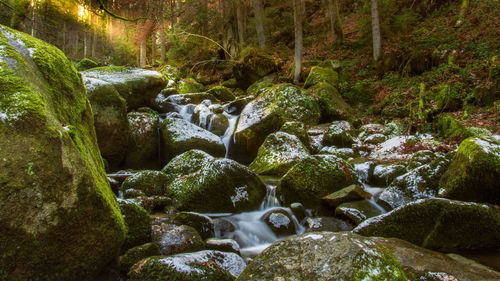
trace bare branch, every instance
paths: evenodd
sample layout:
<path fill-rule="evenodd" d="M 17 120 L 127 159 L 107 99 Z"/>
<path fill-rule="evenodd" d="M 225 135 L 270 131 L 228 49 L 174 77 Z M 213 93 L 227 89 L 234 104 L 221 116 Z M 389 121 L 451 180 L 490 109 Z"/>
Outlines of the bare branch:
<path fill-rule="evenodd" d="M 191 33 L 184 31 L 182 31 L 178 33 L 174 33 L 174 35 L 181 35 L 192 36 L 200 38 L 205 39 L 215 44 L 220 48 L 232 59 L 233 57 L 224 47 L 212 39 L 208 37 L 202 35 Z"/>

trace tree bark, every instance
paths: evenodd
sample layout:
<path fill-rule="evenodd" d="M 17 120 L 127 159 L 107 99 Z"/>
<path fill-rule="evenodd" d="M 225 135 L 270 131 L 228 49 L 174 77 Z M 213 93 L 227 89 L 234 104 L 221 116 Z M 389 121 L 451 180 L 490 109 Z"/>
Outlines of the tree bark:
<path fill-rule="evenodd" d="M 378 5 L 377 0 L 371 0 L 371 7 L 372 27 L 373 49 L 373 58 L 375 62 L 378 62 L 380 58 L 381 54 L 381 40 L 380 25 L 379 18 Z"/>
<path fill-rule="evenodd" d="M 147 63 L 147 36 L 145 35 L 141 38 L 140 45 L 140 59 L 139 63 L 140 67 L 145 67 Z"/>
<path fill-rule="evenodd" d="M 266 47 L 266 38 L 264 26 L 264 20 L 263 9 L 262 0 L 253 0 L 253 5 L 256 21 L 256 30 L 258 38 L 259 45 L 262 49 Z"/>
<path fill-rule="evenodd" d="M 151 34 L 151 40 L 152 42 L 151 47 L 152 45 L 151 54 L 151 65 L 154 65 L 156 62 L 156 32 L 154 29 Z"/>
<path fill-rule="evenodd" d="M 237 19 L 238 33 L 239 41 L 240 45 L 243 45 L 244 44 L 245 32 L 245 22 L 244 7 L 245 3 L 241 0 L 238 0 L 238 2 L 236 4 Z"/>
<path fill-rule="evenodd" d="M 333 40 L 334 44 L 342 44 L 344 39 L 344 35 L 342 29 L 341 19 L 340 18 L 338 4 L 338 0 L 327 0 L 328 2 L 328 6 L 330 21 L 330 23 L 332 31 Z"/>
<path fill-rule="evenodd" d="M 296 85 L 299 82 L 300 78 L 302 63 L 303 36 L 303 24 L 304 12 L 303 0 L 293 0 L 294 13 L 295 31 L 295 56 L 294 61 L 295 65 L 294 74 L 294 78 L 293 80 Z"/>
<path fill-rule="evenodd" d="M 162 0 L 161 4 L 160 17 L 159 23 L 160 41 L 160 60 L 162 64 L 166 62 L 166 46 L 165 27 L 164 14 L 165 6 Z"/>

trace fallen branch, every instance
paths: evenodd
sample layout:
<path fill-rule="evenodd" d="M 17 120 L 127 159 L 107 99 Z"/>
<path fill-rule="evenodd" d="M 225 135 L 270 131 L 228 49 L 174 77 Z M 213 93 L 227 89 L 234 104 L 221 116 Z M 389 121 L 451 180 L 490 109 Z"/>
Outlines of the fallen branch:
<path fill-rule="evenodd" d="M 192 36 L 200 38 L 205 39 L 215 44 L 220 48 L 232 59 L 233 57 L 224 47 L 212 39 L 208 37 L 202 35 L 191 33 L 184 31 L 182 31 L 178 33 L 174 33 L 173 35 L 183 35 Z"/>
<path fill-rule="evenodd" d="M 136 22 L 143 19 L 147 19 L 147 17 L 140 17 L 132 19 L 127 18 L 116 14 L 109 10 L 103 2 L 103 0 L 98 0 L 100 8 L 99 6 L 99 8 L 103 10 L 108 14 L 113 17 L 121 20 L 133 22 Z"/>

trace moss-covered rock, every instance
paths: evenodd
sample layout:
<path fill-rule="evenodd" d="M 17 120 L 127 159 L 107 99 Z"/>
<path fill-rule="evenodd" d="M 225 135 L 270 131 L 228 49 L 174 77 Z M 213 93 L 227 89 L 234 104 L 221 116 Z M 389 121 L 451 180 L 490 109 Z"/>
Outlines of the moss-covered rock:
<path fill-rule="evenodd" d="M 337 72 L 331 68 L 327 67 L 314 66 L 309 73 L 304 85 L 305 88 L 308 88 L 318 84 L 322 82 L 325 82 L 329 84 L 334 87 L 338 87 L 339 81 L 339 76 Z"/>
<path fill-rule="evenodd" d="M 128 199 L 118 199 L 118 203 L 121 211 L 123 215 L 127 229 L 127 235 L 123 247 L 125 250 L 151 241 L 151 221 L 149 213 L 142 207 L 137 204 L 133 201 Z"/>
<path fill-rule="evenodd" d="M 301 202 L 307 207 L 312 208 L 316 208 L 320 206 L 321 198 L 327 195 L 343 188 L 357 182 L 357 177 L 353 170 L 352 166 L 340 158 L 332 155 L 314 155 L 303 159 L 292 167 L 281 179 L 277 187 L 277 192 L 284 204 L 289 204 L 295 202 Z"/>
<path fill-rule="evenodd" d="M 444 174 L 439 184 L 439 195 L 443 197 L 454 199 L 481 202 L 487 202 L 496 204 L 500 204 L 500 142 L 498 138 L 490 137 L 485 137 L 481 138 L 468 138 L 461 143 L 448 169 Z"/>
<path fill-rule="evenodd" d="M 352 224 L 344 220 L 332 217 L 310 217 L 306 219 L 306 232 L 312 232 L 325 231 L 334 232 L 349 231 L 354 228 Z"/>
<path fill-rule="evenodd" d="M 127 118 L 127 106 L 125 101 L 116 90 L 112 84 L 98 79 L 85 77 L 83 81 L 87 91 L 87 96 L 90 102 L 94 116 L 94 123 L 99 147 L 102 155 L 108 162 L 112 169 L 118 167 L 123 160 L 128 146 L 129 124 Z"/>
<path fill-rule="evenodd" d="M 349 122 L 345 121 L 335 121 L 330 124 L 323 138 L 323 145 L 326 146 L 333 145 L 339 147 L 350 147 L 354 142 L 352 134 L 353 134 L 353 130 Z"/>
<path fill-rule="evenodd" d="M 155 71 L 135 68 L 131 68 L 112 66 L 107 66 L 90 69 L 82 72 L 82 77 L 94 78 L 105 81 L 113 85 L 123 98 L 126 99 L 128 111 L 145 106 L 151 107 L 156 96 L 166 85 L 166 81 L 161 73 Z"/>
<path fill-rule="evenodd" d="M 217 251 L 201 251 L 199 252 L 173 255 L 168 257 L 162 256 L 148 258 L 139 262 L 133 266 L 129 272 L 128 276 L 130 281 L 159 280 L 172 280 L 195 281 L 199 280 L 210 281 L 233 281 L 243 270 L 246 264 L 241 257 L 234 253 L 225 253 Z"/>
<path fill-rule="evenodd" d="M 179 71 L 176 67 L 169 65 L 165 65 L 158 70 L 163 76 L 166 79 L 167 83 L 167 87 L 173 87 L 181 77 L 181 75 Z"/>
<path fill-rule="evenodd" d="M 365 191 L 360 185 L 354 184 L 335 192 L 321 198 L 322 203 L 328 206 L 335 208 L 341 204 L 352 201 L 367 199 L 371 199 L 371 194 Z"/>
<path fill-rule="evenodd" d="M 353 110 L 345 101 L 340 94 L 336 87 L 327 82 L 320 82 L 308 89 L 312 96 L 316 97 L 319 105 L 321 109 L 321 120 L 324 122 L 330 122 L 334 120 L 344 119 L 348 119 L 352 117 Z"/>
<path fill-rule="evenodd" d="M 390 185 L 393 181 L 395 179 L 403 174 L 407 173 L 407 169 L 405 165 L 401 164 L 379 164 L 374 167 L 372 176 L 370 178 L 370 184 L 377 186 L 382 186 L 384 187 Z"/>
<path fill-rule="evenodd" d="M 408 280 L 400 263 L 386 248 L 375 243 L 369 238 L 347 232 L 338 233 L 326 232 L 313 232 L 282 240 L 272 245 L 251 261 L 239 277 L 237 281 L 256 280 L 294 280 Z"/>
<path fill-rule="evenodd" d="M 245 89 L 255 82 L 276 71 L 279 69 L 279 63 L 272 54 L 262 49 L 252 48 L 247 48 L 241 52 L 241 58 L 233 67 L 233 75 L 234 75 L 238 85 L 240 88 Z"/>
<path fill-rule="evenodd" d="M 206 240 L 206 248 L 209 250 L 213 250 L 225 252 L 230 252 L 235 253 L 239 255 L 240 253 L 240 248 L 239 244 L 235 241 L 236 240 L 230 239 L 210 238 Z"/>
<path fill-rule="evenodd" d="M 153 111 L 148 112 L 130 112 L 128 115 L 128 120 L 130 131 L 128 138 L 129 140 L 129 145 L 125 157 L 125 167 L 133 169 L 155 169 L 160 167 L 159 154 L 158 150 L 159 146 L 159 115 Z"/>
<path fill-rule="evenodd" d="M 133 265 L 143 259 L 154 256 L 158 256 L 161 254 L 159 246 L 155 243 L 150 242 L 152 243 L 148 243 L 134 247 L 126 251 L 126 253 L 122 256 L 121 261 L 121 271 L 127 273 Z"/>
<path fill-rule="evenodd" d="M 365 199 L 365 200 L 352 201 L 340 204 L 335 210 L 335 215 L 339 217 L 345 218 L 352 222 L 355 226 L 356 225 L 369 218 L 377 216 L 385 212 L 386 211 L 370 201 Z"/>
<path fill-rule="evenodd" d="M 279 129 L 282 133 L 283 132 L 287 133 L 291 135 L 295 135 L 302 143 L 305 147 L 309 147 L 310 143 L 306 125 L 302 122 L 298 121 L 288 121 L 283 124 L 283 126 Z"/>
<path fill-rule="evenodd" d="M 482 204 L 473 203 L 434 198 L 435 199 L 422 199 L 403 206 L 383 215 L 364 221 L 354 231 L 363 235 L 369 236 L 392 237 L 402 239 L 422 247 L 442 251 L 454 251 L 498 247 L 500 243 L 500 215 L 495 207 Z"/>
<path fill-rule="evenodd" d="M 296 136 L 281 132 L 277 132 L 268 136 L 258 151 L 257 157 L 255 159 L 249 166 L 250 169 L 259 174 L 281 175 L 285 174 L 288 170 L 300 160 L 310 155 L 307 150 L 307 149 Z"/>
<path fill-rule="evenodd" d="M 229 120 L 224 114 L 220 113 L 219 114 L 215 114 L 210 120 L 209 127 L 208 125 L 208 130 L 212 133 L 218 136 L 223 136 L 227 130 L 229 126 L 230 125 Z"/>
<path fill-rule="evenodd" d="M 211 94 L 215 97 L 222 102 L 227 102 L 235 100 L 236 98 L 230 89 L 223 86 L 215 86 L 208 90 L 207 92 Z"/>
<path fill-rule="evenodd" d="M 154 229 L 153 232 L 153 241 L 159 245 L 160 249 L 162 255 L 170 255 L 178 253 L 190 252 L 199 251 L 205 249 L 204 243 L 201 237 L 197 231 L 192 227 L 186 225 L 182 225 L 177 227 L 169 228 L 171 227 L 162 227 L 165 225 L 163 223 L 158 230 Z"/>
<path fill-rule="evenodd" d="M 267 135 L 276 131 L 287 121 L 300 121 L 309 124 L 315 124 L 319 121 L 320 115 L 320 110 L 314 98 L 310 96 L 307 92 L 293 85 L 287 84 L 279 84 L 269 89 L 247 105 L 241 113 L 235 132 L 236 151 L 246 152 L 241 157 L 243 162 L 250 162 L 255 156 L 259 147 L 263 142 Z"/>
<path fill-rule="evenodd" d="M 84 58 L 74 65 L 78 71 L 82 71 L 98 67 L 99 65 L 98 63 L 92 60 L 87 58 Z"/>
<path fill-rule="evenodd" d="M 158 195 L 166 195 L 168 186 L 167 185 L 169 179 L 167 175 L 161 171 L 149 170 L 145 170 L 135 173 L 123 181 L 122 186 L 122 190 L 133 189 L 142 191 L 145 195 L 149 196 Z"/>
<path fill-rule="evenodd" d="M 458 139 L 465 139 L 471 137 L 484 137 L 492 135 L 490 131 L 484 128 L 470 127 L 465 126 L 448 114 L 445 114 L 439 118 L 437 122 L 436 126 L 438 130 L 443 136 L 447 138 Z"/>
<path fill-rule="evenodd" d="M 268 211 L 262 216 L 261 220 L 263 220 L 266 224 L 273 232 L 276 236 L 287 236 L 291 235 L 296 234 L 296 229 L 294 221 L 291 212 L 283 208 L 275 208 Z"/>
<path fill-rule="evenodd" d="M 161 149 L 164 161 L 168 161 L 174 157 L 187 151 L 193 149 L 197 149 L 205 151 L 214 156 L 224 156 L 226 151 L 223 143 L 218 136 L 187 121 L 183 119 L 171 118 L 167 118 L 162 121 L 160 132 L 161 131 L 162 146 Z"/>
<path fill-rule="evenodd" d="M 174 217 L 173 222 L 178 225 L 185 225 L 190 226 L 196 229 L 200 235 L 203 240 L 214 236 L 214 225 L 212 219 L 208 216 L 193 212 L 181 212 Z"/>
<path fill-rule="evenodd" d="M 193 93 L 204 92 L 205 88 L 202 84 L 198 83 L 195 79 L 191 78 L 186 78 L 188 79 L 183 79 L 179 81 L 178 80 L 177 87 L 180 94 Z"/>
<path fill-rule="evenodd" d="M 203 212 L 235 212 L 254 209 L 260 205 L 265 194 L 265 186 L 261 181 L 256 174 L 246 167 L 234 161 L 227 159 L 215 159 L 203 151 L 195 150 L 191 150 L 172 159 L 162 170 L 170 177 L 168 194 L 177 200 L 179 210 L 185 210 Z"/>
<path fill-rule="evenodd" d="M 0 277 L 9 280 L 91 280 L 109 263 L 115 259 L 125 238 L 126 228 L 113 194 L 106 179 L 103 162 L 97 144 L 92 111 L 81 78 L 72 64 L 60 50 L 40 40 L 0 25 L 0 222 Z"/>

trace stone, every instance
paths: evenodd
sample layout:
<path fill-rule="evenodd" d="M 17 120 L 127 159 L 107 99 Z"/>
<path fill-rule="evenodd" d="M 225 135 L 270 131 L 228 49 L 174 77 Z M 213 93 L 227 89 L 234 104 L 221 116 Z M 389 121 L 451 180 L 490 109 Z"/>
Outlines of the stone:
<path fill-rule="evenodd" d="M 87 58 L 83 58 L 78 63 L 77 62 L 75 66 L 78 71 L 82 71 L 97 67 L 100 65 L 96 62 L 92 60 Z"/>
<path fill-rule="evenodd" d="M 367 192 L 359 185 L 354 184 L 321 198 L 321 202 L 331 207 L 335 208 L 341 204 L 352 201 L 367 199 L 371 199 L 371 194 Z"/>
<path fill-rule="evenodd" d="M 297 202 L 295 203 L 290 204 L 290 208 L 293 214 L 297 219 L 300 222 L 307 216 L 306 211 L 306 210 L 302 204 Z"/>
<path fill-rule="evenodd" d="M 130 129 L 130 133 L 128 137 L 129 141 L 129 145 L 125 157 L 125 167 L 133 169 L 157 169 L 159 164 L 159 154 L 158 150 L 159 144 L 159 115 L 155 112 L 132 112 L 128 114 L 128 121 Z"/>
<path fill-rule="evenodd" d="M 210 238 L 206 240 L 206 248 L 209 250 L 214 250 L 224 252 L 230 252 L 235 253 L 239 255 L 240 253 L 240 247 L 236 241 L 232 239 L 231 239 Z"/>
<path fill-rule="evenodd" d="M 163 255 L 170 255 L 178 253 L 191 252 L 199 251 L 204 249 L 205 245 L 201 237 L 197 231 L 193 227 L 182 225 L 172 229 L 166 228 L 161 228 L 153 232 L 153 242 L 159 245 L 162 256 Z"/>
<path fill-rule="evenodd" d="M 223 86 L 215 86 L 208 90 L 207 92 L 211 94 L 223 103 L 235 100 L 236 98 L 230 89 Z"/>
<path fill-rule="evenodd" d="M 295 234 L 296 232 L 295 224 L 291 214 L 287 210 L 283 208 L 275 208 L 266 212 L 261 218 L 274 233 L 278 236 L 287 236 Z"/>
<path fill-rule="evenodd" d="M 122 256 L 120 266 L 122 272 L 127 273 L 133 265 L 143 259 L 153 256 L 157 256 L 161 255 L 159 246 L 155 243 L 150 242 L 145 244 L 134 247 L 126 251 L 124 255 Z"/>
<path fill-rule="evenodd" d="M 407 171 L 406 166 L 401 164 L 379 164 L 374 167 L 372 176 L 370 179 L 370 184 L 377 186 L 387 186 L 391 184 L 396 178 L 408 172 Z"/>
<path fill-rule="evenodd" d="M 133 201 L 129 199 L 118 199 L 118 203 L 121 211 L 123 215 L 127 229 L 127 235 L 124 243 L 122 248 L 126 250 L 131 248 L 151 241 L 151 221 L 149 213 L 142 207 L 137 204 Z"/>
<path fill-rule="evenodd" d="M 305 232 L 315 232 L 326 231 L 333 232 L 350 231 L 355 227 L 351 223 L 337 218 L 331 217 L 311 217 L 306 219 L 306 227 L 307 227 Z"/>
<path fill-rule="evenodd" d="M 290 134 L 291 135 L 295 135 L 305 147 L 309 147 L 309 138 L 306 125 L 302 122 L 296 121 L 288 121 L 283 124 L 283 125 L 279 130 L 279 131 Z"/>
<path fill-rule="evenodd" d="M 177 87 L 180 94 L 193 93 L 197 93 L 202 92 L 206 89 L 205 88 L 202 84 L 198 83 L 195 79 L 191 78 L 186 78 L 188 79 L 183 79 L 177 82 Z"/>
<path fill-rule="evenodd" d="M 354 141 L 352 135 L 352 128 L 348 121 L 335 121 L 330 124 L 324 136 L 323 141 L 323 145 L 326 146 L 333 145 L 339 147 L 350 147 Z"/>
<path fill-rule="evenodd" d="M 197 230 L 203 240 L 205 240 L 211 237 L 214 237 L 214 225 L 212 219 L 208 216 L 193 212 L 181 212 L 175 216 L 173 220 L 174 224 L 191 226 Z"/>
<path fill-rule="evenodd" d="M 215 238 L 216 237 L 224 237 L 228 236 L 226 235 L 235 231 L 235 227 L 233 223 L 230 221 L 226 219 L 222 218 L 213 218 Z"/>
<path fill-rule="evenodd" d="M 221 137 L 225 134 L 229 126 L 229 121 L 225 114 L 219 113 L 220 114 L 215 114 L 210 120 L 210 122 L 208 128 L 209 131 L 214 134 Z"/>
<path fill-rule="evenodd" d="M 122 190 L 126 190 L 131 189 L 139 190 L 147 196 L 160 195 L 165 195 L 167 192 L 168 185 L 167 187 L 168 178 L 166 174 L 160 171 L 148 170 L 143 170 L 145 171 L 140 171 L 127 178 L 122 184 Z"/>
<path fill-rule="evenodd" d="M 337 72 L 331 68 L 327 67 L 313 66 L 315 67 L 312 67 L 304 84 L 304 87 L 307 88 L 311 87 L 320 83 L 321 82 L 325 82 L 336 88 L 337 86 L 338 88 L 339 80 L 339 76 Z"/>
<path fill-rule="evenodd" d="M 370 201 L 365 199 L 366 200 L 352 201 L 344 203 L 337 206 L 335 210 L 335 215 L 339 217 L 347 218 L 356 225 L 369 218 L 377 216 L 381 214 L 385 213 L 385 210 L 378 206 L 374 203 Z"/>
<path fill-rule="evenodd" d="M 343 99 L 336 87 L 327 82 L 320 82 L 313 86 L 308 89 L 312 96 L 316 97 L 318 99 L 318 103 L 321 109 L 321 122 L 330 122 L 334 120 L 343 120 L 351 118 L 353 114 L 353 110 L 349 104 Z"/>

